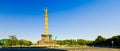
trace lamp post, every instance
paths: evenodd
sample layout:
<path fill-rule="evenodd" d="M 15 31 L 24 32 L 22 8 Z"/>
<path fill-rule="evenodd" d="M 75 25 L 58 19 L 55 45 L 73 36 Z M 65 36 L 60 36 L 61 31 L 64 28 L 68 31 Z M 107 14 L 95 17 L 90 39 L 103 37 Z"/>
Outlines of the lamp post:
<path fill-rule="evenodd" d="M 114 41 L 111 41 L 112 45 L 112 49 L 114 45 Z"/>
<path fill-rule="evenodd" d="M 77 39 L 76 37 L 76 48 L 78 44 Z"/>
<path fill-rule="evenodd" d="M 76 36 L 76 47 L 78 44 L 77 40 L 78 41 L 77 37 Z M 77 34 L 77 33 L 76 32 L 76 34 Z"/>

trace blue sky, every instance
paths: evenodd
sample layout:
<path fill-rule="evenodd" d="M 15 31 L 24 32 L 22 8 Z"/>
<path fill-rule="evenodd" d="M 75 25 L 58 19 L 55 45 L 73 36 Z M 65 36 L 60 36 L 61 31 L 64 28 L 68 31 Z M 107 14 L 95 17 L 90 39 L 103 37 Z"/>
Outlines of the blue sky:
<path fill-rule="evenodd" d="M 45 33 L 44 32 L 44 8 L 48 8 L 49 14 L 49 33 L 53 35 L 53 37 L 58 36 L 58 39 L 79 39 L 94 40 L 98 35 L 102 35 L 104 37 L 109 38 L 115 35 L 120 35 L 120 13 L 120 0 L 0 0 L 0 38 L 8 38 L 9 35 L 15 35 L 20 39 L 25 39 L 30 40 L 34 42 L 41 39 L 41 34 Z"/>

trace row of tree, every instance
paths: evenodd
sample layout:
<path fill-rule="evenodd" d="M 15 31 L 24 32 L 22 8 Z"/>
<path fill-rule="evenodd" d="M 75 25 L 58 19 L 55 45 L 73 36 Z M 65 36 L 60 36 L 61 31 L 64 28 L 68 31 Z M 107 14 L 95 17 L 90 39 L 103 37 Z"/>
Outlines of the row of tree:
<path fill-rule="evenodd" d="M 56 40 L 57 44 L 62 45 L 82 45 L 95 46 L 99 46 L 104 47 L 102 46 L 107 47 L 112 47 L 112 46 L 116 47 L 120 47 L 120 35 L 116 35 L 118 36 L 114 36 L 112 37 L 107 39 L 101 36 L 99 36 L 93 41 L 80 39 L 74 40 L 76 39 L 66 40 Z"/>
<path fill-rule="evenodd" d="M 98 36 L 93 43 L 93 45 L 98 46 L 113 46 L 120 47 L 120 35 L 116 36 L 111 37 L 113 38 L 109 38 L 107 39 L 101 36 Z"/>
<path fill-rule="evenodd" d="M 1 39 L 0 41 L 0 45 L 3 46 L 28 46 L 32 45 L 32 42 L 31 41 L 22 39 L 18 40 L 16 36 L 14 35 L 10 35 L 8 39 Z"/>
<path fill-rule="evenodd" d="M 93 45 L 91 44 L 95 41 L 88 41 L 83 39 L 79 39 L 75 40 L 76 39 L 72 39 L 68 40 L 56 40 L 57 44 L 62 45 Z"/>
<path fill-rule="evenodd" d="M 116 35 L 118 36 L 114 36 L 112 37 L 107 39 L 101 36 L 99 36 L 93 41 L 81 39 L 74 40 L 76 39 L 64 40 L 56 40 L 56 43 L 60 45 L 82 45 L 95 46 L 101 46 L 102 48 L 102 46 L 106 47 L 107 46 L 112 47 L 112 46 L 116 47 L 120 47 L 120 35 Z M 10 35 L 8 39 L 1 39 L 0 41 L 0 45 L 5 46 L 18 46 L 16 45 L 23 46 L 29 46 L 33 44 L 31 41 L 22 39 L 18 40 L 16 36 L 14 35 Z"/>

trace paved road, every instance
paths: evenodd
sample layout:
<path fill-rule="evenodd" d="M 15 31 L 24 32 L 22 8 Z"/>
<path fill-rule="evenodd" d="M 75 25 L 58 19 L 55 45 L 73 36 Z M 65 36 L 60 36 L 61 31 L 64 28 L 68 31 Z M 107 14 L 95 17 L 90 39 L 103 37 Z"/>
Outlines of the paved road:
<path fill-rule="evenodd" d="M 43 48 L 0 48 L 0 51 L 66 51 L 68 50 L 59 49 L 55 49 Z"/>
<path fill-rule="evenodd" d="M 0 48 L 0 51 L 120 51 L 120 49 L 116 49 L 108 48 L 56 48 L 58 49 L 54 48 L 56 49 L 52 48 Z"/>
<path fill-rule="evenodd" d="M 60 48 L 68 51 L 120 51 L 120 49 L 107 48 Z"/>

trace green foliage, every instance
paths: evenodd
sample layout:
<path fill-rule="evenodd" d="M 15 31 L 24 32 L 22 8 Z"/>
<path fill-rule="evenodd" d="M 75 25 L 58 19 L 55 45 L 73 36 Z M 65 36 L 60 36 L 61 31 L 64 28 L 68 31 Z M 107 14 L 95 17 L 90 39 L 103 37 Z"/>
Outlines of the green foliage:
<path fill-rule="evenodd" d="M 105 39 L 104 37 L 100 36 L 98 36 L 93 44 L 96 46 L 108 46 L 112 47 L 112 40 L 113 42 L 113 46 L 115 46 L 120 47 L 120 35 L 116 35 L 118 36 L 114 36 L 111 38 Z"/>
<path fill-rule="evenodd" d="M 106 45 L 104 43 L 106 39 L 104 37 L 100 36 L 98 36 L 95 40 L 95 45 Z"/>
<path fill-rule="evenodd" d="M 10 46 L 17 45 L 17 37 L 15 35 L 11 35 L 9 36 L 10 42 L 9 40 Z"/>
<path fill-rule="evenodd" d="M 17 37 L 14 35 L 9 35 L 9 39 L 12 40 L 17 40 Z"/>
<path fill-rule="evenodd" d="M 6 46 L 10 46 L 10 39 L 1 39 L 0 41 L 0 45 L 1 45 L 4 46 L 2 45 Z M 4 42 L 4 43 L 3 44 L 3 42 Z"/>
<path fill-rule="evenodd" d="M 57 44 L 59 44 L 59 45 L 91 45 L 92 44 L 91 41 L 83 40 L 83 39 L 77 39 L 77 40 L 71 39 L 71 40 L 57 40 L 56 42 L 57 42 Z M 93 42 L 93 41 L 92 41 Z M 91 43 L 91 44 L 90 44 Z"/>
<path fill-rule="evenodd" d="M 78 39 L 78 44 L 81 45 L 87 45 L 87 41 L 82 39 Z"/>
<path fill-rule="evenodd" d="M 87 41 L 87 45 L 89 46 L 93 46 L 94 42 L 95 41 Z"/>
<path fill-rule="evenodd" d="M 58 43 L 56 44 L 63 45 L 70 45 L 68 46 L 75 45 L 82 45 L 95 46 L 102 46 L 100 47 L 105 46 L 103 47 L 107 46 L 112 47 L 112 41 L 114 41 L 113 45 L 119 47 L 120 47 L 120 35 L 116 35 L 118 36 L 112 36 L 114 37 L 110 38 L 107 39 L 101 36 L 99 36 L 94 40 L 96 41 L 90 41 L 81 39 L 73 40 L 75 39 L 67 40 L 59 40 L 55 41 Z"/>
<path fill-rule="evenodd" d="M 118 36 L 112 36 L 114 37 L 110 38 L 107 39 L 101 36 L 99 36 L 94 40 L 96 41 L 92 41 L 81 39 L 76 39 L 78 40 L 73 39 L 67 40 L 55 40 L 58 45 L 66 45 L 70 46 L 79 45 L 83 45 L 94 46 L 92 45 L 97 46 L 112 46 L 112 42 L 113 40 L 113 45 L 116 46 L 120 47 L 120 35 L 116 35 Z M 0 41 L 0 45 L 3 46 L 29 46 L 33 44 L 31 41 L 23 39 L 18 40 L 16 36 L 15 35 L 11 35 L 10 34 L 9 39 L 1 39 Z"/>
<path fill-rule="evenodd" d="M 28 40 L 20 39 L 22 40 L 19 40 L 18 44 L 21 45 L 28 46 L 32 45 L 32 42 Z"/>
<path fill-rule="evenodd" d="M 25 39 L 18 40 L 16 36 L 15 35 L 11 35 L 10 34 L 9 39 L 1 39 L 0 41 L 0 45 L 5 46 L 28 46 L 32 45 L 32 42 L 28 40 L 23 40 Z"/>
<path fill-rule="evenodd" d="M 116 36 L 114 36 L 110 39 L 113 41 L 114 41 L 114 45 L 116 46 L 120 46 L 120 35 Z"/>

